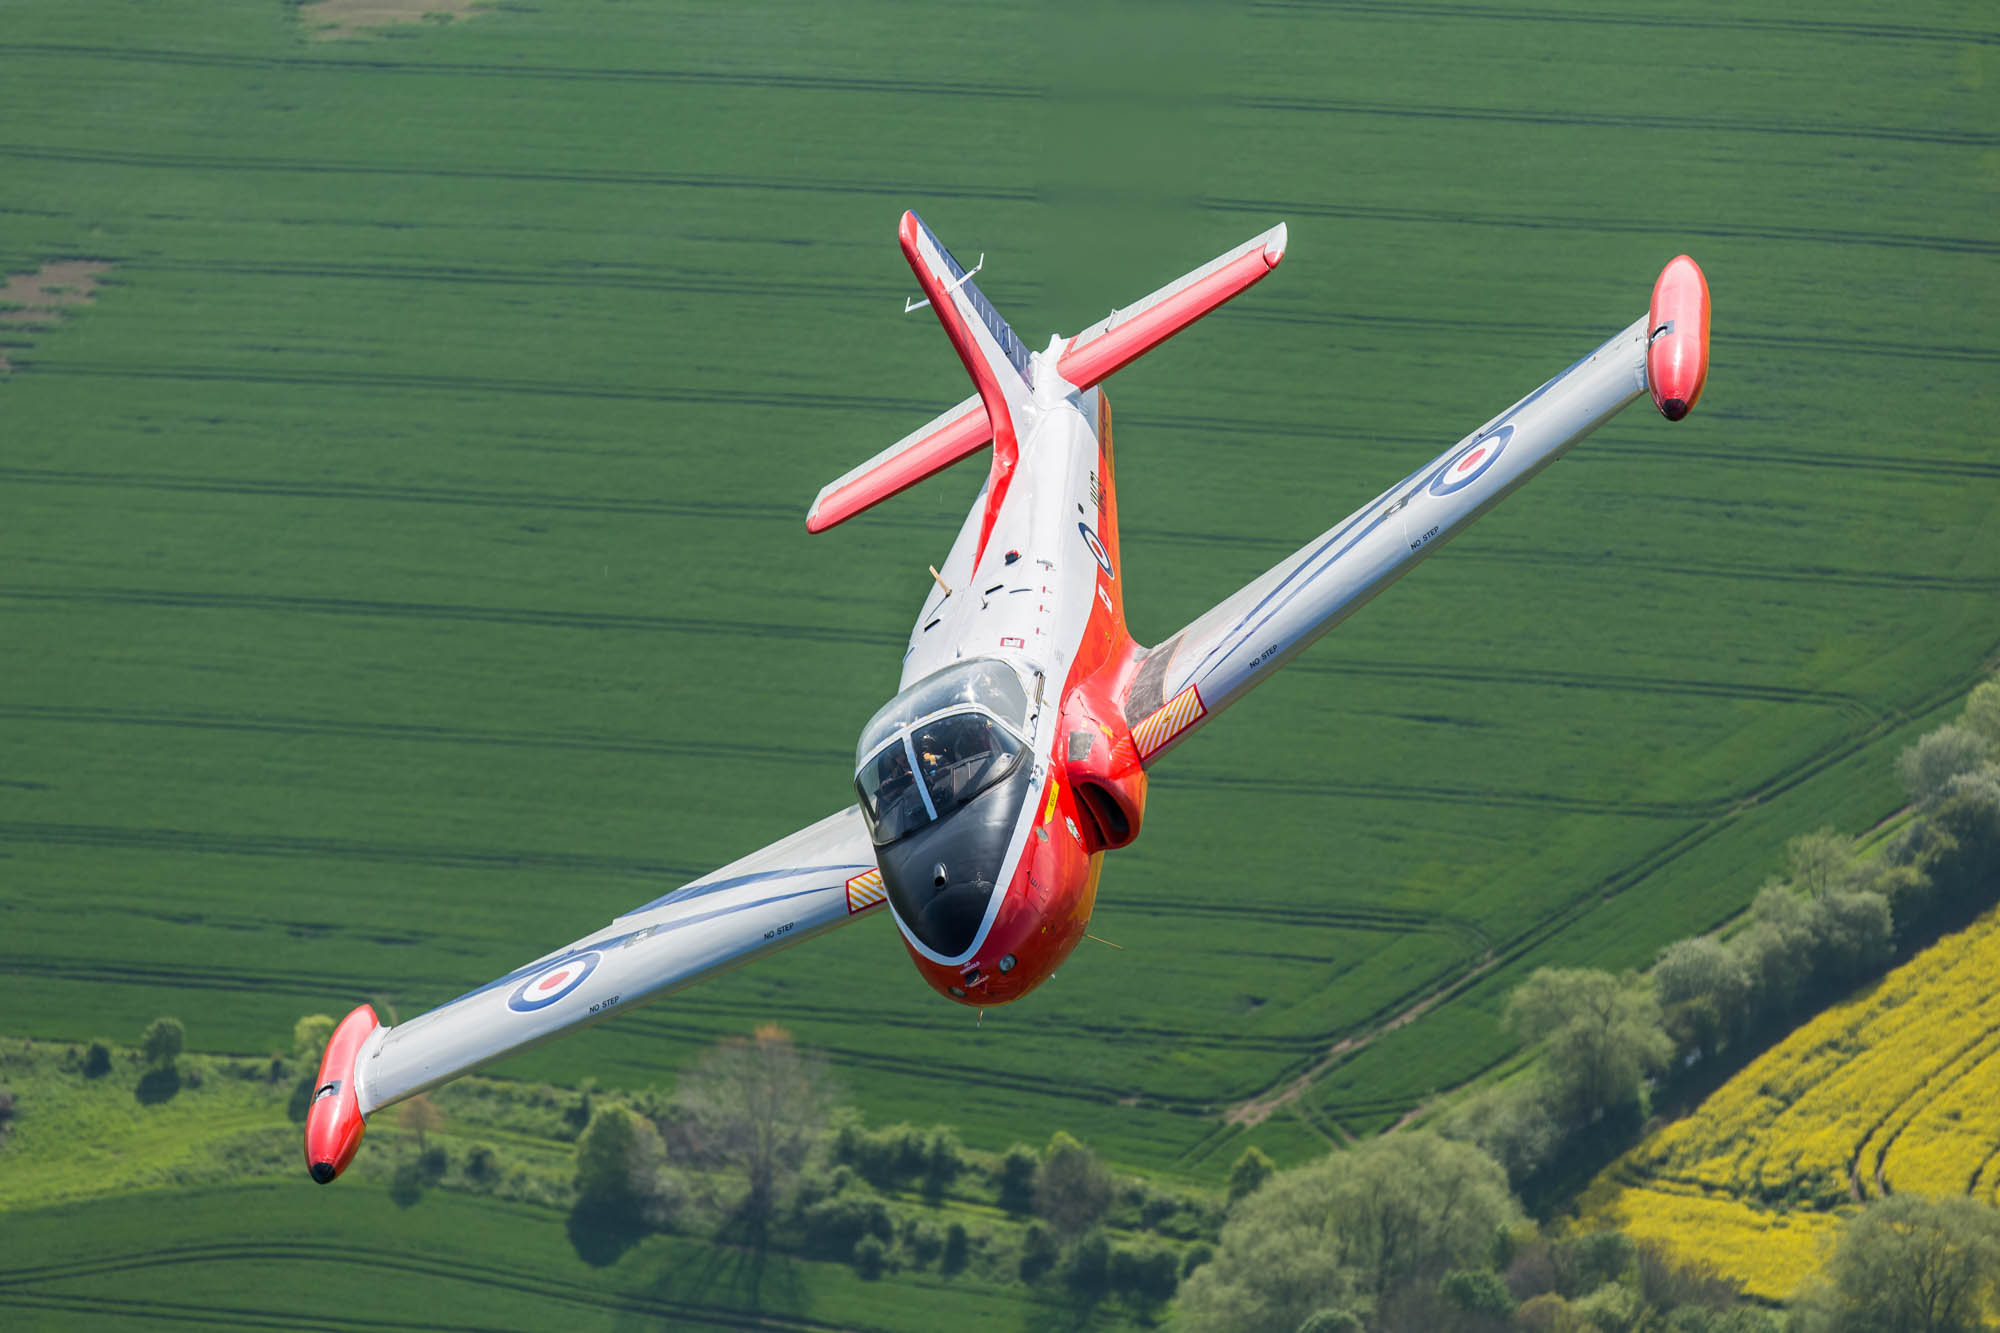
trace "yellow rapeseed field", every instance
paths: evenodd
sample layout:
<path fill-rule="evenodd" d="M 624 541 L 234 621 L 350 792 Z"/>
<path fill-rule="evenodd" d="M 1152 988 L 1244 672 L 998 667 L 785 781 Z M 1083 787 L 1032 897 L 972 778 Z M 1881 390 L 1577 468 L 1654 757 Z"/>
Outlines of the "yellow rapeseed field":
<path fill-rule="evenodd" d="M 1857 997 L 1813 1018 L 1719 1089 L 1694 1114 L 1660 1130 L 1606 1171 L 1583 1198 L 1585 1216 L 1665 1243 L 1687 1258 L 1705 1260 L 1758 1296 L 1783 1299 L 1818 1266 L 1844 1212 L 1863 1199 L 1887 1192 L 1966 1193 L 2000 1203 L 2000 915 L 1990 912 L 1967 930 L 1940 942 Z"/>

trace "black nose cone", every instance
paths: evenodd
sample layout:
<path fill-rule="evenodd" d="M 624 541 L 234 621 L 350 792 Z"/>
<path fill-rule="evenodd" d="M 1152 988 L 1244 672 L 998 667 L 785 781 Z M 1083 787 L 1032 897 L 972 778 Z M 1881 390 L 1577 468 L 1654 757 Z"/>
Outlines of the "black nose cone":
<path fill-rule="evenodd" d="M 1664 417 L 1670 421 L 1678 421 L 1684 418 L 1688 412 L 1688 405 L 1684 400 L 1677 398 L 1667 398 L 1660 405 L 1660 409 Z"/>
<path fill-rule="evenodd" d="M 311 1176 L 318 1183 L 323 1185 L 331 1182 L 337 1176 L 337 1170 L 332 1162 L 322 1161 L 312 1163 L 310 1169 Z"/>

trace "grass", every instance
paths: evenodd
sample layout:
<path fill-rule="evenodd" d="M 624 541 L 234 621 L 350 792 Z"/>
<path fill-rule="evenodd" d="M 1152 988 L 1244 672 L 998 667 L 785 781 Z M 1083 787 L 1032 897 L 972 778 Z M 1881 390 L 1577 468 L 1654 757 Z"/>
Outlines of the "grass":
<path fill-rule="evenodd" d="M 200 1049 L 265 1052 L 298 1015 L 375 999 L 407 1017 L 842 804 L 853 733 L 883 697 L 925 581 L 977 482 L 954 473 L 820 539 L 800 519 L 817 487 L 965 391 L 936 328 L 893 316 L 908 283 L 890 231 L 913 204 L 960 250 L 990 253 L 988 292 L 1027 335 L 1078 327 L 1281 217 L 1293 225 L 1287 264 L 1253 296 L 1117 381 L 1126 576 L 1135 631 L 1156 641 L 1634 316 L 1666 257 L 1695 252 L 1716 291 L 1715 374 L 1690 422 L 1625 416 L 1162 768 L 1142 840 L 1108 866 L 1095 931 L 1127 948 L 1081 952 L 1043 993 L 980 1026 L 929 994 L 878 921 L 508 1064 L 524 1080 L 667 1083 L 690 1052 L 770 1018 L 828 1051 L 871 1120 L 949 1120 L 987 1149 L 1069 1128 L 1134 1167 L 1216 1179 L 1241 1145 L 1219 1116 L 1484 963 L 1478 982 L 1331 1070 L 1306 1099 L 1250 1136 L 1290 1161 L 1375 1127 L 1510 1053 L 1493 1020 L 1506 986 L 1541 963 L 1632 964 L 1739 909 L 1799 830 L 1867 826 L 1897 805 L 1886 756 L 1974 678 L 1998 637 L 2000 463 L 1992 459 L 1994 60 L 1981 9 L 1689 10 L 1680 27 L 1593 7 L 1408 13 L 1329 3 L 1170 16 L 1093 10 L 1059 55 L 1014 16 L 970 6 L 918 25 L 890 6 L 672 15 L 614 4 L 513 5 L 355 43 L 310 43 L 286 6 L 244 2 L 182 12 L 42 4 L 12 15 L 1 59 L 0 271 L 70 256 L 111 261 L 94 301 L 50 328 L 7 328 L 0 465 L 1 1010 L 9 1033 L 82 1040 L 176 1012 Z"/>
<path fill-rule="evenodd" d="M 412 1207 L 399 1210 L 381 1191 L 320 1191 L 302 1208 L 298 1191 L 286 1183 L 185 1190 L 173 1196 L 171 1228 L 162 1230 L 161 1196 L 141 1194 L 0 1216 L 0 1239 L 8 1256 L 0 1273 L 0 1308 L 36 1327 L 139 1329 L 188 1325 L 332 1329 L 452 1329 L 524 1327 L 739 1329 L 913 1331 L 964 1318 L 995 1328 L 1042 1328 L 1069 1312 L 1041 1306 L 1025 1292 L 974 1278 L 903 1272 L 866 1282 L 846 1267 L 656 1236 L 631 1248 L 610 1268 L 591 1267 L 571 1251 L 558 1216 L 528 1206 L 434 1192 Z M 1118 1327 L 1084 1312 L 1078 1326 Z"/>

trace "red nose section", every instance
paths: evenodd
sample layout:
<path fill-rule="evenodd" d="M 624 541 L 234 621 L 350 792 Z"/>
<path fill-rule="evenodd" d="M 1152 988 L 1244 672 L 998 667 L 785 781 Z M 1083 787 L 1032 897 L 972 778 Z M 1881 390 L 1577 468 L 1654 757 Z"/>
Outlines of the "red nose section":
<path fill-rule="evenodd" d="M 363 1045 L 380 1025 L 376 1015 L 370 1006 L 364 1005 L 353 1010 L 336 1028 L 322 1059 L 308 1113 L 304 1140 L 306 1161 L 313 1179 L 321 1184 L 330 1183 L 350 1164 L 362 1140 L 365 1124 L 358 1105 L 354 1076 L 357 1057 Z"/>
<path fill-rule="evenodd" d="M 1651 302 L 1647 359 L 1648 380 L 1655 407 L 1670 421 L 1679 421 L 1693 409 L 1704 388 L 1708 365 L 1710 306 L 1708 287 L 1701 269 L 1689 255 L 1679 255 L 1664 268 L 1655 285 Z"/>

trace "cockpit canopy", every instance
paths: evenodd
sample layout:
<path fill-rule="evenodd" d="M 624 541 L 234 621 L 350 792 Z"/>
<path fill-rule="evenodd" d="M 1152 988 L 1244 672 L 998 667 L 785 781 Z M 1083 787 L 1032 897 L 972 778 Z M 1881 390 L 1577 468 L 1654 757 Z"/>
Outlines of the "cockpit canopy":
<path fill-rule="evenodd" d="M 863 731 L 857 754 L 856 785 L 875 843 L 890 844 L 958 809 L 1011 772 L 1024 749 L 1029 700 L 1017 672 L 996 659 L 974 659 L 952 665 L 913 684 L 880 710 Z"/>

